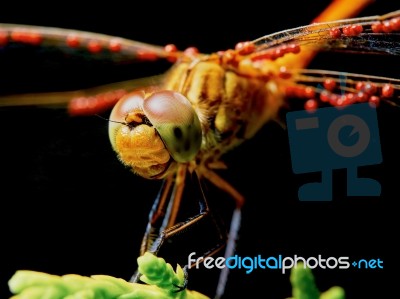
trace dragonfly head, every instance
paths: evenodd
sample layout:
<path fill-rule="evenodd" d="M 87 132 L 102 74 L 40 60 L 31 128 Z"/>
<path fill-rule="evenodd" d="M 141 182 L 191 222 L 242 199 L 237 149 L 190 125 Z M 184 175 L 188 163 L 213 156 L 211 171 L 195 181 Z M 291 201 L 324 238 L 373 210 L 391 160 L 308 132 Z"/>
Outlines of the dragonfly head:
<path fill-rule="evenodd" d="M 189 100 L 180 93 L 165 90 L 147 94 L 137 91 L 124 96 L 115 106 L 111 113 L 109 125 L 109 136 L 112 146 L 122 163 L 132 168 L 135 173 L 146 178 L 163 178 L 176 167 L 177 163 L 183 163 L 193 160 L 200 148 L 202 136 L 200 121 Z"/>

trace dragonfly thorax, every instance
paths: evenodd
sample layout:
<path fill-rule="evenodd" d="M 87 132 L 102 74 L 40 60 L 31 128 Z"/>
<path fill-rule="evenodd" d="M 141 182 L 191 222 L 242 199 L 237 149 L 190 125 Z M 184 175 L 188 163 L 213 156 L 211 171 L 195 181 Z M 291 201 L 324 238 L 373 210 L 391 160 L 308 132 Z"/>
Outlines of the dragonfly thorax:
<path fill-rule="evenodd" d="M 197 63 L 178 62 L 170 71 L 165 81 L 163 88 L 180 92 L 189 100 L 200 119 L 203 135 L 201 148 L 196 160 L 201 161 L 208 157 L 213 156 L 216 160 L 222 154 L 250 138 L 268 121 L 276 117 L 277 113 L 283 102 L 283 96 L 276 86 L 273 80 L 268 80 L 264 77 L 251 76 L 247 74 L 240 74 L 236 71 L 227 69 L 214 60 L 203 60 Z"/>

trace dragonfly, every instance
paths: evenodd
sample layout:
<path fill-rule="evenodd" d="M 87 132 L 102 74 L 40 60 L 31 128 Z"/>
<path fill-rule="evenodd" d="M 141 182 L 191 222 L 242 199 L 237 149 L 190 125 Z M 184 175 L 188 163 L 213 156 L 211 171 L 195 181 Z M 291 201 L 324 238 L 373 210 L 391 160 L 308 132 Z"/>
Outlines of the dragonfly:
<path fill-rule="evenodd" d="M 267 45 L 269 44 L 264 42 L 266 41 L 261 39 L 260 45 L 255 42 L 257 48 L 254 50 L 245 47 L 252 47 L 243 45 L 244 48 L 241 50 L 240 48 L 235 51 L 243 51 L 242 55 L 250 59 L 250 60 L 254 65 L 259 64 L 263 65 L 265 61 L 271 60 L 271 57 L 266 57 L 269 55 L 278 55 L 278 51 L 274 52 L 268 52 L 269 48 L 282 51 L 284 49 L 277 49 L 272 45 Z M 145 59 L 152 60 L 154 57 L 152 50 L 159 53 L 156 56 L 158 55 L 166 58 L 171 60 L 176 58 L 178 55 L 178 60 L 181 54 L 188 59 L 192 59 L 190 57 L 191 54 L 189 52 L 189 56 L 184 56 L 186 55 L 179 52 L 172 52 L 166 51 L 161 48 L 154 48 L 150 47 L 151 51 L 142 53 L 142 59 L 147 60 Z M 315 74 L 311 73 L 306 73 L 302 74 L 304 78 L 316 78 L 314 79 L 310 79 L 311 83 L 315 83 L 315 85 L 327 83 L 323 81 L 317 81 L 326 74 L 329 72 L 316 72 Z M 344 40 L 356 40 L 362 33 L 355 34 L 357 32 L 350 32 L 346 34 L 342 32 L 340 37 L 335 38 L 340 41 Z M 379 78 L 376 79 L 371 76 L 364 78 L 367 80 L 379 81 L 378 82 L 381 91 L 384 84 L 388 83 L 388 80 L 379 80 Z M 312 101 L 310 103 L 306 97 L 302 95 L 300 97 L 304 98 L 304 101 L 301 103 L 308 103 L 308 108 L 313 107 L 316 103 Z M 224 54 L 219 54 L 218 59 L 225 59 L 229 66 L 229 53 Z M 288 79 L 284 76 L 290 76 L 290 74 L 287 74 L 286 71 L 282 71 L 280 75 L 283 82 L 286 80 L 291 81 Z M 293 95 L 297 96 L 300 92 L 306 93 L 306 89 L 302 90 L 291 89 L 291 92 L 298 93 Z M 275 36 L 271 39 L 273 44 L 277 40 L 283 44 L 284 42 Z M 388 100 L 386 101 L 388 104 L 393 96 L 387 94 L 383 97 Z M 317 40 L 322 40 L 321 36 L 324 36 L 324 32 L 322 31 L 318 33 Z M 287 35 L 294 37 L 297 34 L 301 33 L 298 31 L 294 31 Z M 376 35 L 381 35 L 388 34 L 395 35 L 391 32 L 380 32 Z M 333 50 L 334 46 L 330 44 L 327 46 L 328 50 Z M 396 88 L 395 84 L 387 85 L 390 91 L 392 87 Z M 394 19 L 397 15 L 387 17 L 388 20 Z M 371 47 L 363 50 L 377 50 L 370 46 Z M 27 37 L 22 34 L 22 38 L 20 35 L 20 39 L 26 39 Z M 28 39 L 33 39 L 29 42 L 34 42 L 34 38 L 28 36 Z M 337 76 L 337 73 L 331 73 L 332 78 L 333 77 Z M 334 27 L 334 25 L 328 25 L 330 30 Z M 153 78 L 151 82 L 156 82 L 157 78 Z M 265 49 L 266 50 L 262 49 L 264 43 L 266 44 Z M 376 22 L 378 21 L 375 17 L 372 22 Z M 173 219 L 174 216 L 172 216 L 170 221 L 174 222 Z M 257 72 L 261 70 L 256 68 L 257 69 L 253 70 Z M 328 39 L 330 40 L 334 38 L 330 36 Z M 357 43 L 354 50 L 357 51 Z M 236 67 L 234 64 L 229 67 Z M 112 116 L 109 120 L 113 121 Z M 331 34 L 335 34 L 333 32 L 329 31 Z M 94 46 L 92 50 L 96 51 Z M 381 53 L 378 50 L 378 54 L 384 54 Z M 287 56 L 290 54 L 295 54 L 289 52 Z M 359 20 L 354 23 L 358 24 Z M 339 41 L 338 46 L 341 46 Z M 379 102 L 382 98 L 379 97 Z M 118 42 L 116 46 L 118 49 Z M 303 84 L 309 84 L 304 82 L 303 82 Z M 368 30 L 371 30 L 368 26 Z M 248 76 L 254 76 L 252 74 Z M 378 99 L 374 98 L 374 100 L 378 100 Z M 353 30 L 349 28 L 348 30 Z M 311 77 L 314 75 L 316 77 Z M 391 82 L 396 82 L 395 80 Z M 73 39 L 70 40 L 73 42 Z M 287 89 L 290 91 L 290 88 Z M 393 92 L 396 93 L 396 90 Z M 118 94 L 115 96 L 118 97 Z M 274 44 L 276 45 L 280 43 Z M 381 104 L 384 105 L 384 103 Z"/>

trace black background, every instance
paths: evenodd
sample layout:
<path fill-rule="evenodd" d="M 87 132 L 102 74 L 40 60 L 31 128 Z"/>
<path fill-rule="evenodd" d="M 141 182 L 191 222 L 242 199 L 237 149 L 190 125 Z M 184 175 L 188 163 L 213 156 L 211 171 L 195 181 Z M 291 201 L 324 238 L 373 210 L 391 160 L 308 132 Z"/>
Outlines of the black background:
<path fill-rule="evenodd" d="M 105 274 L 128 279 L 135 269 L 141 238 L 146 224 L 148 212 L 160 186 L 160 181 L 150 181 L 137 177 L 119 163 L 109 145 L 106 121 L 95 117 L 71 118 L 62 110 L 30 108 L 0 109 L 1 134 L 0 155 L 1 184 L 0 188 L 0 297 L 6 299 L 9 295 L 6 283 L 16 270 L 27 269 L 61 275 L 71 273 L 84 275 Z M 229 169 L 220 173 L 247 198 L 237 253 L 242 256 L 264 255 L 349 256 L 353 259 L 364 258 L 381 258 L 384 262 L 384 269 L 357 270 L 315 270 L 317 284 L 322 291 L 336 284 L 345 288 L 348 298 L 384 298 L 386 294 L 394 295 L 388 272 L 398 265 L 388 254 L 395 250 L 393 241 L 398 235 L 394 205 L 399 195 L 397 180 L 399 164 L 397 140 L 400 109 L 383 105 L 378 113 L 383 157 L 383 164 L 360 169 L 361 174 L 378 179 L 382 185 L 382 196 L 375 198 L 345 197 L 345 170 L 334 171 L 334 200 L 330 202 L 307 203 L 297 201 L 297 190 L 300 185 L 314 179 L 319 175 L 294 175 L 291 169 L 287 132 L 275 123 L 267 124 L 256 137 L 226 156 Z M 205 53 L 233 47 L 239 41 L 254 39 L 266 34 L 306 24 L 324 8 L 328 1 L 299 1 L 294 4 L 283 2 L 258 4 L 254 2 L 232 3 L 196 2 L 132 3 L 130 8 L 124 1 L 113 1 L 105 5 L 99 3 L 87 8 L 68 2 L 55 2 L 51 5 L 5 5 L 0 12 L 0 22 L 64 27 L 110 34 L 159 45 L 174 43 L 181 49 L 194 45 Z M 38 61 L 16 54 L 11 60 L 0 57 L 2 93 L 72 89 L 159 73 L 167 66 L 155 64 L 112 66 L 106 63 L 93 61 L 77 65 L 68 61 L 48 61 L 50 56 L 38 55 Z M 281 299 L 291 296 L 289 274 L 281 275 L 278 271 L 258 270 L 247 276 L 242 270 L 233 270 L 227 285 L 226 298 L 260 294 L 264 297 Z M 394 58 L 324 54 L 315 59 L 313 67 L 368 73 L 399 77 L 399 60 Z M 218 271 L 190 271 L 189 288 L 213 295 Z M 233 202 L 225 195 L 207 183 L 205 188 L 206 196 L 218 212 L 225 216 L 230 214 Z M 391 1 L 375 1 L 362 15 L 382 14 L 399 8 Z M 187 236 L 188 247 L 193 238 L 202 240 L 207 234 Z M 195 196 L 186 196 L 188 201 Z"/>

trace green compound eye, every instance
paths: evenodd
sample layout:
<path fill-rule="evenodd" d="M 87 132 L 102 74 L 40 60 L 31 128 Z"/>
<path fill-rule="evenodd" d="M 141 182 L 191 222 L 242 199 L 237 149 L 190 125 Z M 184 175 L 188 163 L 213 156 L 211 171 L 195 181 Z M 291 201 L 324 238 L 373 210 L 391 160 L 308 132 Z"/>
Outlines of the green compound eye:
<path fill-rule="evenodd" d="M 193 159 L 199 151 L 201 145 L 202 135 L 201 127 L 199 119 L 191 104 L 188 99 L 179 93 L 171 91 L 162 91 L 154 93 L 144 101 L 143 108 L 146 116 L 155 128 L 161 137 L 166 147 L 175 161 L 180 162 L 187 162 Z"/>

